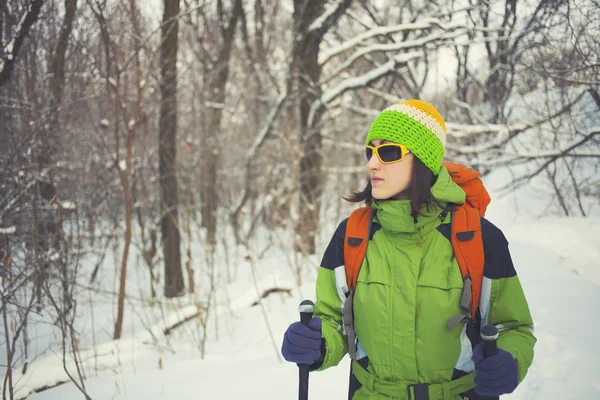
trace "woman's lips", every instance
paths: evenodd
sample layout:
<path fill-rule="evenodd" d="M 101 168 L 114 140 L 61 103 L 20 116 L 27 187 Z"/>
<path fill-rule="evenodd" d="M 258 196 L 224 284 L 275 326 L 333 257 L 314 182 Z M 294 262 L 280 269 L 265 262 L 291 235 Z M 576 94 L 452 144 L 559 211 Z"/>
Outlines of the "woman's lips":
<path fill-rule="evenodd" d="M 382 178 L 374 177 L 373 178 L 372 176 L 371 181 L 372 184 L 376 184 L 382 182 L 383 180 Z"/>

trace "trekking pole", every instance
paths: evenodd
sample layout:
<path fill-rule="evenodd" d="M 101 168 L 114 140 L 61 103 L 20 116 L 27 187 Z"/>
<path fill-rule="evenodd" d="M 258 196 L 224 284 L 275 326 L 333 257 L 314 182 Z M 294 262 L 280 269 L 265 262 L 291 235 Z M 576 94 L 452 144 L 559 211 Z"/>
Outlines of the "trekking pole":
<path fill-rule="evenodd" d="M 308 400 L 309 365 L 305 364 L 299 364 L 299 400 Z M 308 327 L 309 323 L 312 318 L 314 310 L 314 303 L 310 300 L 304 300 L 299 304 L 300 319 L 302 324 Z"/>
<path fill-rule="evenodd" d="M 499 335 L 498 329 L 493 325 L 485 325 L 481 330 L 480 335 L 483 341 L 484 347 L 484 355 L 486 358 L 495 355 L 497 352 L 497 339 Z"/>
<path fill-rule="evenodd" d="M 493 356 L 497 354 L 497 340 L 499 336 L 499 332 L 497 328 L 493 325 L 486 325 L 481 328 L 480 335 L 483 341 L 484 351 L 484 356 L 485 358 Z M 499 400 L 499 396 L 480 396 L 480 399 Z"/>

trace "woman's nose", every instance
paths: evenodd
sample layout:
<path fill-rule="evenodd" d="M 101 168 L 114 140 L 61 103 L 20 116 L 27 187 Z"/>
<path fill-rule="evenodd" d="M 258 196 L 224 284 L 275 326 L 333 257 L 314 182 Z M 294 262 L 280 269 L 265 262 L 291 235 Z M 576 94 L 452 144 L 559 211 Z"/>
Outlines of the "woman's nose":
<path fill-rule="evenodd" d="M 376 170 L 380 169 L 382 164 L 380 162 L 376 154 L 374 153 L 373 153 L 367 163 L 366 166 L 368 170 Z"/>

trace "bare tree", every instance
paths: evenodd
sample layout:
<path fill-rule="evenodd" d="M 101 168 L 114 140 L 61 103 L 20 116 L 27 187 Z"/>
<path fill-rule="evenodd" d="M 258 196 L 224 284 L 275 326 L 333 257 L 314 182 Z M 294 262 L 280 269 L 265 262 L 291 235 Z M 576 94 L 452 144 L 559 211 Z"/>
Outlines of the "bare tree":
<path fill-rule="evenodd" d="M 466 87 L 472 84 L 479 84 L 483 92 L 483 101 L 489 103 L 495 112 L 490 118 L 491 122 L 502 122 L 506 120 L 505 109 L 506 103 L 514 87 L 517 67 L 523 55 L 542 45 L 540 39 L 550 23 L 558 8 L 564 5 L 560 0 L 540 0 L 533 4 L 533 11 L 518 11 L 517 0 L 508 0 L 481 2 L 470 0 L 471 7 L 467 11 L 474 27 L 479 29 L 484 41 L 488 64 L 487 73 L 482 77 L 483 83 L 477 81 L 477 74 L 473 74 L 469 69 L 467 55 L 469 51 L 469 44 L 463 47 L 464 51 L 460 67 L 462 76 L 458 82 L 459 92 L 462 93 L 460 100 L 466 101 Z M 496 18 L 497 10 L 503 7 L 503 14 Z M 470 40 L 476 39 L 476 35 L 471 35 Z"/>
<path fill-rule="evenodd" d="M 65 60 L 77 8 L 77 0 L 65 0 L 65 13 L 53 53 L 50 70 L 51 77 L 49 91 L 48 110 L 49 130 L 41 138 L 41 147 L 37 153 L 37 161 L 40 171 L 52 171 L 52 166 L 58 144 L 57 137 L 61 127 L 60 120 L 60 110 L 65 84 Z M 47 251 L 52 248 L 57 250 L 59 246 L 61 229 L 56 219 L 41 220 L 39 230 L 48 233 L 40 237 L 40 244 L 43 250 Z M 59 196 L 52 174 L 48 172 L 46 179 L 39 180 L 39 193 L 42 199 L 46 204 L 50 204 L 54 201 L 59 201 Z M 39 290 L 42 286 L 42 274 L 48 269 L 48 265 L 44 265 L 37 278 L 41 280 L 37 286 Z M 65 278 L 67 272 L 64 268 L 62 272 L 65 292 L 68 292 L 68 284 Z M 37 298 L 40 305 L 42 298 Z M 66 263 L 61 264 L 66 269 Z"/>
<path fill-rule="evenodd" d="M 37 302 L 53 320 L 66 371 L 83 393 L 85 374 L 78 351 L 82 294 L 101 285 L 115 285 L 104 291 L 115 304 L 114 338 L 120 337 L 130 316 L 131 272 L 137 272 L 151 283 L 140 286 L 154 305 L 161 302 L 157 288 L 164 283 L 164 296 L 178 296 L 188 286 L 196 311 L 165 331 L 197 318 L 201 326 L 194 330 L 202 355 L 209 349 L 208 329 L 220 330 L 215 307 L 223 303 L 221 284 L 234 281 L 240 252 L 251 268 L 276 245 L 287 251 L 284 266 L 303 279 L 299 251 L 312 254 L 322 243 L 317 235 L 332 226 L 321 221 L 342 219 L 350 205 L 325 199 L 337 198 L 364 183 L 363 148 L 359 141 L 381 108 L 412 96 L 434 103 L 445 115 L 448 129 L 447 156 L 488 173 L 507 168 L 514 178 L 505 185 L 508 192 L 530 184 L 548 197 L 550 212 L 566 215 L 590 215 L 600 205 L 600 110 L 598 46 L 600 19 L 597 3 L 585 0 L 517 2 L 513 0 L 424 2 L 417 0 L 395 2 L 338 0 L 254 1 L 195 0 L 165 1 L 162 23 L 145 19 L 141 2 L 134 0 L 70 0 L 52 1 L 0 0 L 0 265 L 0 294 L 6 353 L 3 397 L 9 398 L 20 389 L 12 374 L 29 369 L 36 355 L 28 344 Z M 457 60 L 459 68 L 454 76 L 446 70 Z M 84 272 L 87 286 L 81 285 L 79 273 Z M 179 241 L 186 245 L 182 261 Z M 184 285 L 182 262 L 188 271 Z M 200 238 L 207 246 L 195 246 Z"/>
<path fill-rule="evenodd" d="M 600 101 L 597 90 L 600 76 L 597 57 L 599 12 L 596 7 L 587 1 L 568 2 L 537 2 L 530 10 L 522 8 L 517 15 L 516 4 L 506 4 L 504 16 L 493 18 L 489 8 L 493 4 L 478 4 L 477 9 L 483 20 L 473 19 L 475 23 L 482 22 L 486 27 L 500 26 L 502 35 L 496 39 L 487 30 L 483 30 L 488 58 L 496 64 L 488 72 L 479 70 L 477 75 L 469 71 L 468 60 L 463 63 L 465 76 L 473 78 L 469 83 L 466 78 L 461 81 L 466 86 L 480 79 L 486 84 L 478 83 L 483 90 L 485 103 L 492 112 L 488 114 L 485 107 L 479 111 L 466 102 L 457 102 L 469 124 L 449 124 L 450 134 L 449 152 L 452 156 L 460 157 L 486 173 L 500 167 L 514 169 L 514 180 L 505 186 L 505 190 L 510 191 L 533 182 L 554 193 L 553 200 L 555 211 L 567 215 L 588 215 L 591 197 L 600 198 L 597 189 L 597 167 L 594 162 L 600 155 L 598 148 L 598 113 Z M 527 149 L 531 139 L 540 142 L 539 149 Z"/>
<path fill-rule="evenodd" d="M 161 228 L 165 270 L 165 297 L 175 297 L 184 293 L 184 282 L 181 262 L 180 243 L 180 226 L 178 216 L 178 184 L 176 171 L 177 153 L 177 63 L 179 23 L 178 15 L 180 11 L 179 0 L 164 0 L 163 24 L 161 28 L 162 35 L 161 48 L 161 80 L 160 84 L 161 94 L 160 124 L 159 131 L 160 182 L 161 190 L 161 207 L 163 214 L 161 221 Z"/>
<path fill-rule="evenodd" d="M 218 0 L 216 4 L 217 8 L 216 13 L 218 34 L 219 38 L 218 45 L 213 44 L 211 51 L 203 51 L 202 57 L 205 70 L 206 93 L 205 101 L 208 106 L 204 115 L 207 121 L 203 136 L 201 172 L 202 177 L 201 184 L 202 220 L 207 232 L 207 244 L 212 247 L 216 244 L 217 222 L 217 216 L 219 201 L 218 179 L 217 180 L 220 163 L 221 144 L 219 140 L 224 103 L 226 99 L 226 87 L 229 77 L 231 55 L 234 47 L 234 38 L 238 22 L 243 16 L 242 0 L 235 0 L 231 9 L 228 18 L 224 9 L 222 0 Z M 203 40 L 198 37 L 200 47 L 204 46 Z M 210 54 L 216 53 L 215 57 Z"/>
<path fill-rule="evenodd" d="M 294 13 L 293 60 L 291 65 L 293 80 L 290 84 L 296 86 L 299 94 L 299 141 L 301 152 L 299 163 L 299 208 L 297 230 L 298 241 L 297 249 L 307 254 L 313 254 L 315 250 L 315 234 L 318 228 L 320 204 L 322 189 L 322 160 L 320 152 L 321 147 L 320 112 L 311 112 L 312 105 L 320 96 L 321 90 L 318 84 L 321 74 L 321 66 L 319 62 L 319 52 L 323 37 L 339 19 L 350 5 L 352 0 L 339 1 L 330 4 L 325 12 L 325 2 L 317 0 L 294 0 Z"/>
<path fill-rule="evenodd" d="M 128 264 L 129 254 L 132 238 L 132 229 L 133 209 L 131 183 L 131 176 L 132 162 L 135 133 L 141 120 L 142 94 L 142 74 L 139 57 L 139 43 L 141 34 L 139 25 L 138 8 L 135 0 L 129 0 L 129 9 L 133 30 L 135 47 L 134 49 L 136 98 L 133 115 L 130 115 L 121 97 L 120 81 L 121 83 L 120 70 L 117 76 L 117 86 L 115 87 L 117 115 L 121 114 L 121 120 L 125 126 L 126 132 L 125 159 L 121 160 L 120 137 L 119 123 L 115 124 L 116 162 L 123 191 L 125 207 L 125 239 L 121 263 L 117 318 L 115 324 L 114 339 L 119 339 L 122 333 Z"/>

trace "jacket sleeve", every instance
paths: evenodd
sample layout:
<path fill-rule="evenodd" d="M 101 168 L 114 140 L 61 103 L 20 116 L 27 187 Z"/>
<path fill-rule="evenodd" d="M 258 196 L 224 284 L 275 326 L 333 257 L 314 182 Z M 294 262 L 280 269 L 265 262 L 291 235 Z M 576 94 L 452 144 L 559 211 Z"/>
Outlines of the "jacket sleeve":
<path fill-rule="evenodd" d="M 325 352 L 322 364 L 313 366 L 314 369 L 323 370 L 338 364 L 347 352 L 348 348 L 346 336 L 343 332 L 343 308 L 346 297 L 345 289 L 346 285 L 343 251 L 345 232 L 347 220 L 344 220 L 338 227 L 325 252 L 318 273 L 316 287 L 316 300 L 314 316 L 319 317 L 322 321 L 322 336 L 325 341 Z"/>
<path fill-rule="evenodd" d="M 497 347 L 511 353 L 518 363 L 519 373 L 519 383 L 523 380 L 533 360 L 536 340 L 533 331 L 533 322 L 527 301 L 521 284 L 511 259 L 507 240 L 501 231 L 484 219 L 483 230 L 489 232 L 484 237 L 485 254 L 486 260 L 482 290 L 482 300 L 481 307 L 483 324 L 493 324 L 499 329 L 500 333 L 497 343 Z"/>

